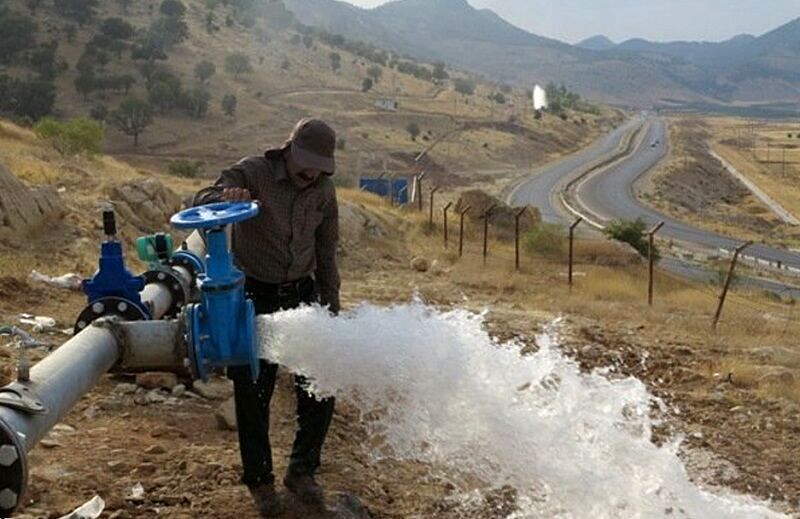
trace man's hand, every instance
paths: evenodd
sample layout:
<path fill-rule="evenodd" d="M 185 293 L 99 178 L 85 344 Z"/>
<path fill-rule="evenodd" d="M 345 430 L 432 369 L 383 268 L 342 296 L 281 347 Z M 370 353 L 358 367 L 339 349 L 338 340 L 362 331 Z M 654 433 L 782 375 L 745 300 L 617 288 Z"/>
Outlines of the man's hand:
<path fill-rule="evenodd" d="M 235 202 L 244 201 L 248 201 L 252 200 L 251 194 L 247 189 L 235 187 L 225 188 L 222 194 L 222 199 L 225 201 Z"/>

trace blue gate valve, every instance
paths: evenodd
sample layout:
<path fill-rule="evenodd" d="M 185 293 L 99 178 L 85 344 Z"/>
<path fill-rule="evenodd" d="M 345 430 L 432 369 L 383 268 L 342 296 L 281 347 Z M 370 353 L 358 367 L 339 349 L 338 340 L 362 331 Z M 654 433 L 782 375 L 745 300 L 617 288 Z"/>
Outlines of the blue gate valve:
<path fill-rule="evenodd" d="M 252 300 L 245 298 L 244 287 L 245 275 L 233 264 L 233 256 L 229 248 L 225 226 L 252 218 L 259 213 L 259 205 L 254 202 L 221 202 L 190 208 L 173 215 L 171 219 L 172 225 L 180 229 L 197 229 L 205 231 L 207 245 L 206 272 L 198 277 L 201 294 L 201 302 L 185 306 L 184 312 L 190 369 L 197 378 L 207 380 L 209 368 L 236 366 L 249 366 L 254 381 L 258 376 L 259 370 L 258 346 L 255 331 L 255 309 Z"/>

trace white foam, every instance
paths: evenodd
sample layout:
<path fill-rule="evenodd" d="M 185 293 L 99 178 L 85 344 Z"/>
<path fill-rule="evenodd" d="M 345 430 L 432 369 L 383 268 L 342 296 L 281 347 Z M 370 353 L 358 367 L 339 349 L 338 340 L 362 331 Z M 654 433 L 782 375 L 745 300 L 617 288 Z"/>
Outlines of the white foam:
<path fill-rule="evenodd" d="M 707 493 L 691 483 L 676 453 L 676 442 L 660 448 L 651 443 L 651 407 L 658 402 L 636 378 L 610 380 L 600 373 L 582 374 L 575 363 L 559 353 L 557 326 L 537 338 L 539 352 L 525 357 L 519 355 L 519 344 L 494 342 L 483 328 L 483 316 L 460 310 L 443 312 L 417 302 L 388 308 L 365 305 L 334 319 L 323 308 L 309 307 L 258 318 L 265 357 L 311 379 L 311 391 L 353 402 L 361 411 L 373 442 L 370 447 L 373 457 L 418 460 L 448 469 L 465 497 L 480 484 L 474 477 L 495 487 L 509 485 L 517 490 L 520 510 L 510 517 L 638 518 L 665 517 L 783 517 L 750 497 Z"/>

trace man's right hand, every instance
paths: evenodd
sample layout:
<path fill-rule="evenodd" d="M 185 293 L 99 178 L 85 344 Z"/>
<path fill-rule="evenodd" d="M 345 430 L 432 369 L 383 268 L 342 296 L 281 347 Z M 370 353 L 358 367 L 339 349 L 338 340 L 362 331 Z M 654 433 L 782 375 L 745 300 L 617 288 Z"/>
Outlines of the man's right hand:
<path fill-rule="evenodd" d="M 225 201 L 235 202 L 242 201 L 248 201 L 252 200 L 251 195 L 248 189 L 243 188 L 233 187 L 223 189 L 222 198 Z"/>

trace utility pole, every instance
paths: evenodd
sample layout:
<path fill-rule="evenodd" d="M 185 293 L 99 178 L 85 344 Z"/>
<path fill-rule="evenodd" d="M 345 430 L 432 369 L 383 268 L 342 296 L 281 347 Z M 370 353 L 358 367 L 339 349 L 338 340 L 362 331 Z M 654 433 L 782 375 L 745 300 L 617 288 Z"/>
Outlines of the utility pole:
<path fill-rule="evenodd" d="M 446 250 L 448 247 L 448 212 L 454 202 L 448 202 L 443 209 L 443 226 L 444 246 Z"/>
<path fill-rule="evenodd" d="M 719 303 L 712 324 L 712 329 L 716 330 L 717 325 L 721 315 L 724 304 L 733 276 L 739 254 L 753 242 L 749 241 L 735 249 L 733 257 L 726 278 L 722 292 L 719 298 Z"/>
<path fill-rule="evenodd" d="M 569 246 L 568 269 L 568 284 L 571 292 L 573 284 L 573 262 L 574 240 L 574 232 L 576 227 L 583 221 L 583 217 L 579 217 L 570 225 L 569 230 Z"/>
<path fill-rule="evenodd" d="M 649 271 L 648 294 L 648 305 L 653 307 L 654 277 L 655 250 L 654 239 L 654 234 L 664 226 L 665 222 L 661 221 L 648 232 L 648 255 Z"/>
<path fill-rule="evenodd" d="M 520 241 L 519 237 L 520 233 L 520 219 L 527 210 L 527 207 L 522 207 L 515 215 L 515 268 L 518 272 L 520 268 Z"/>
<path fill-rule="evenodd" d="M 466 213 L 470 210 L 471 206 L 469 205 L 460 211 L 460 220 L 459 243 L 459 257 L 463 257 L 463 248 L 464 226 L 464 217 Z"/>
<path fill-rule="evenodd" d="M 496 207 L 496 204 L 493 204 L 484 211 L 483 217 L 484 221 L 483 246 L 483 260 L 484 264 L 486 263 L 488 254 L 488 229 L 489 219 L 492 213 Z"/>

